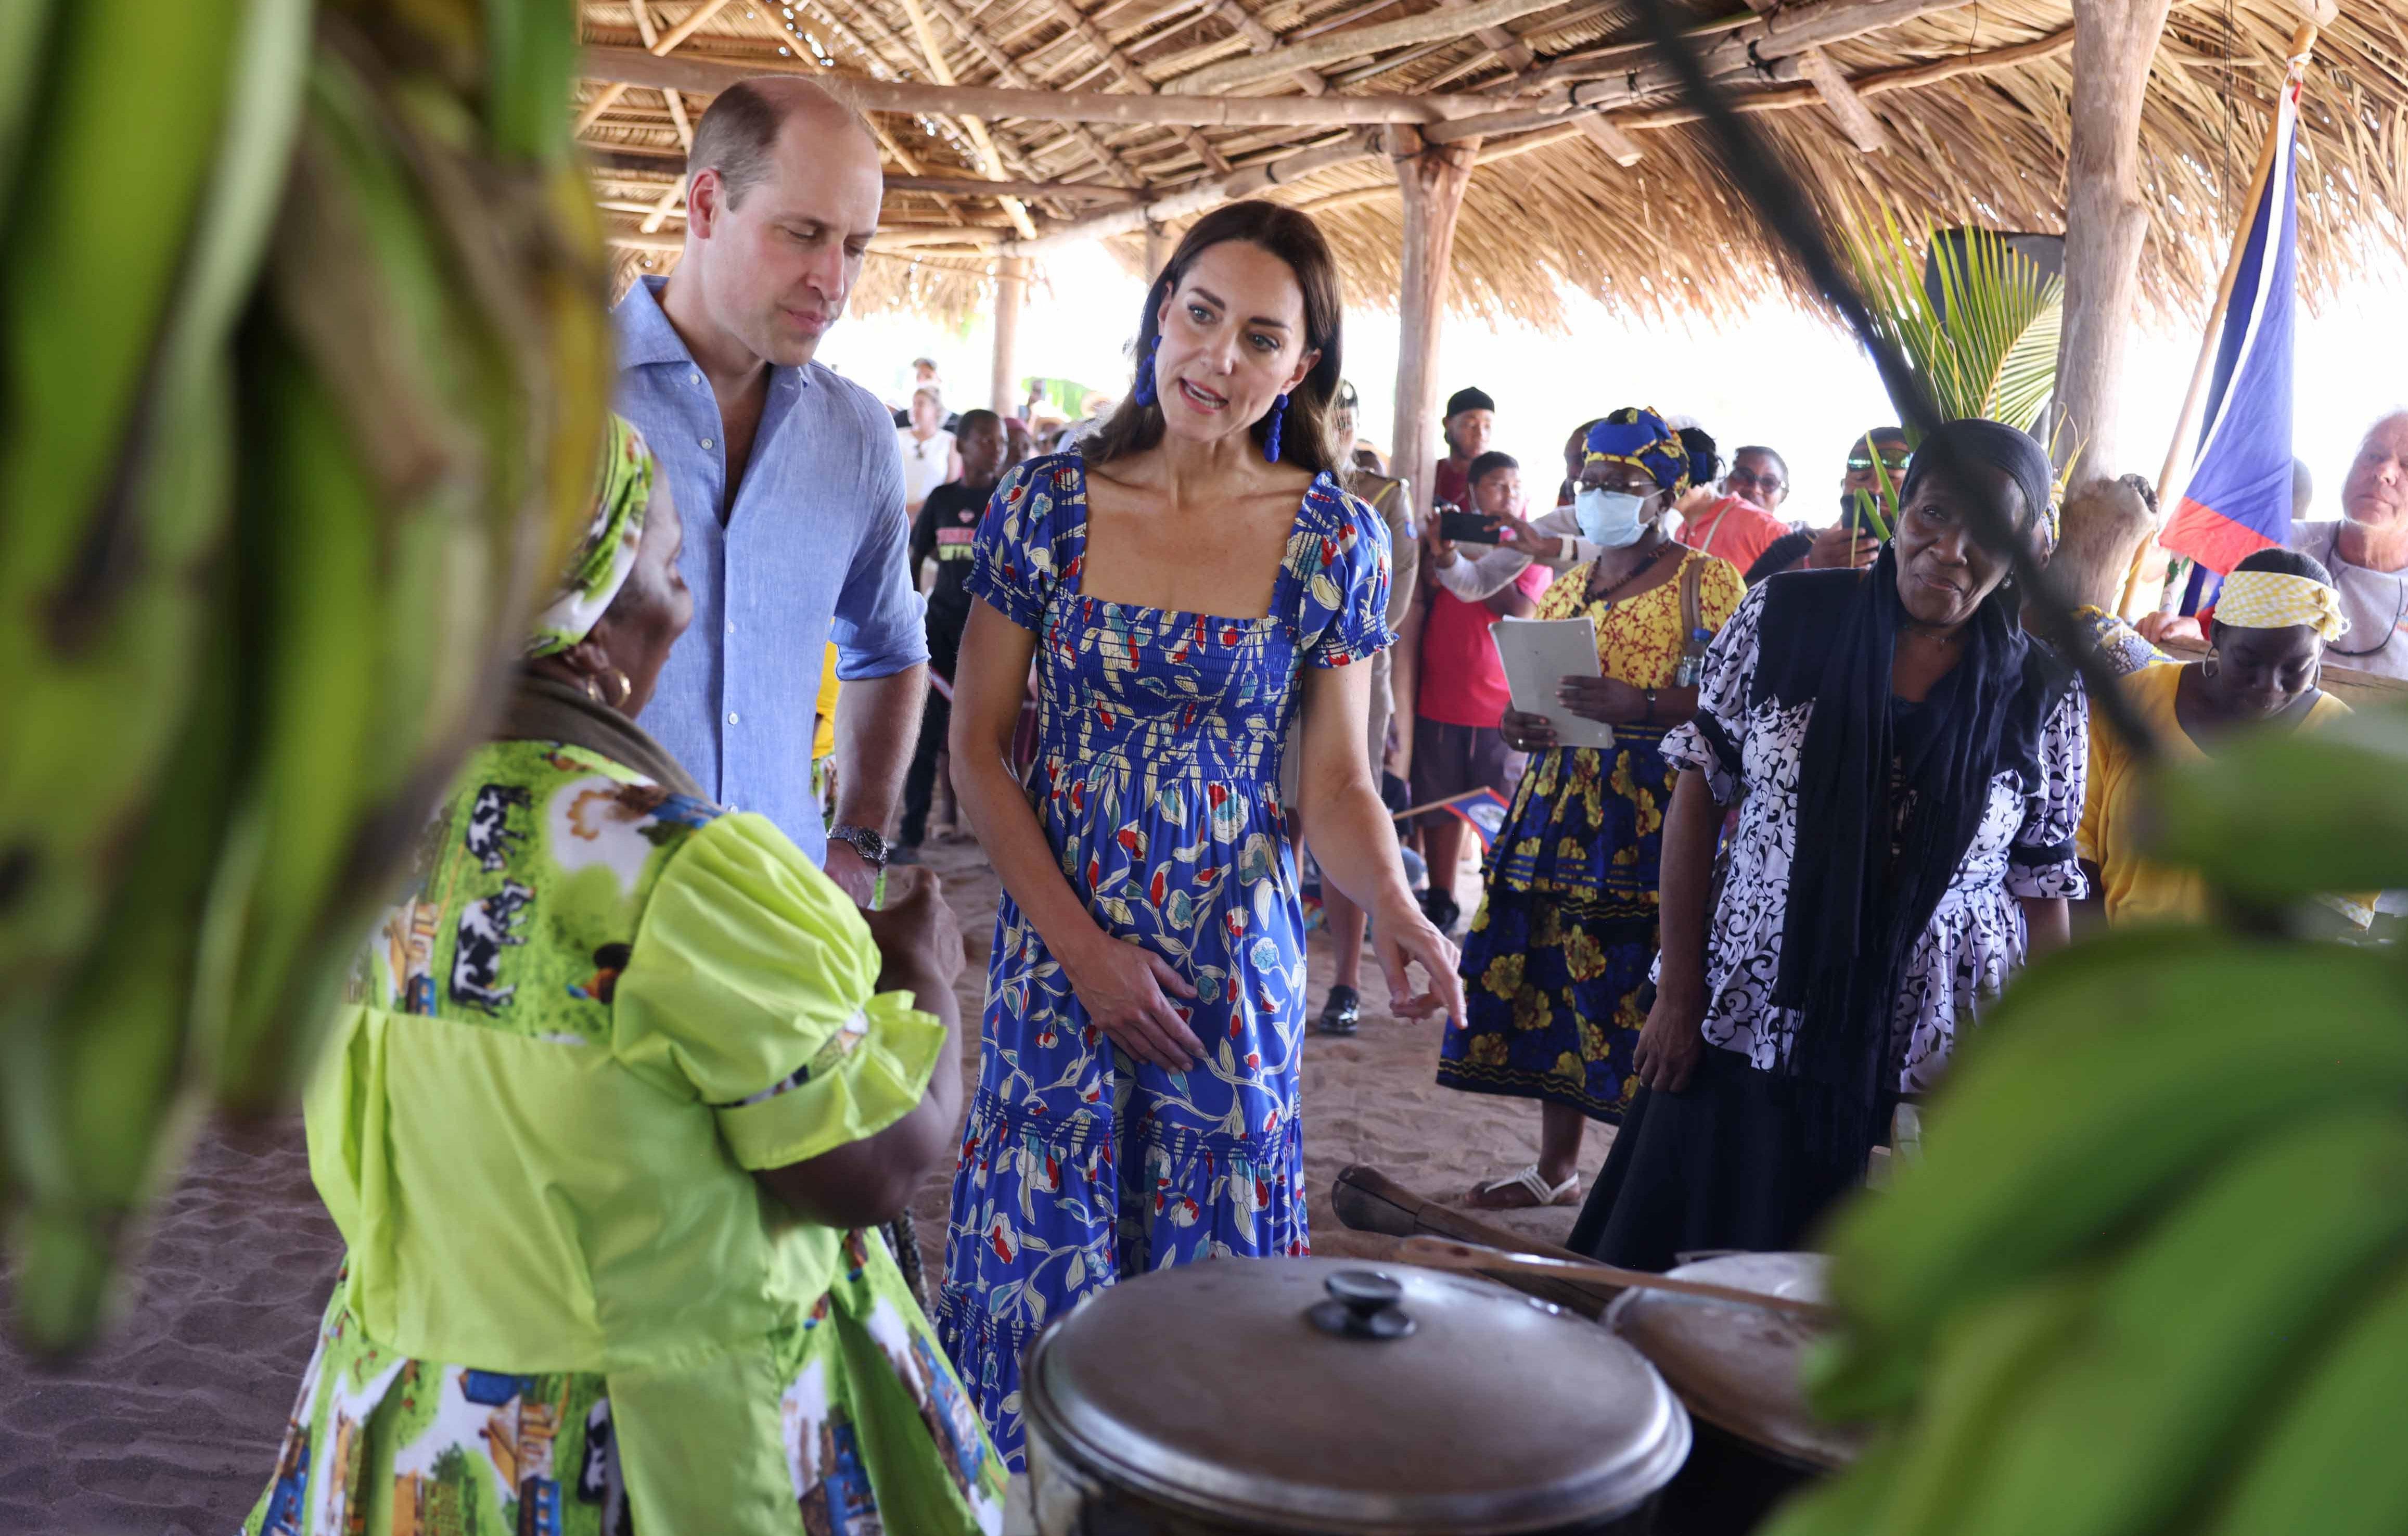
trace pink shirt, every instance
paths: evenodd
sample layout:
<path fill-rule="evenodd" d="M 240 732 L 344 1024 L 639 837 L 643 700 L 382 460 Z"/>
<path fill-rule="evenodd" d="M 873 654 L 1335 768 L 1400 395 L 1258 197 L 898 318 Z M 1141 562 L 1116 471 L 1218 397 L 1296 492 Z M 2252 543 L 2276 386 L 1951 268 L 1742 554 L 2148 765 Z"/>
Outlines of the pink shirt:
<path fill-rule="evenodd" d="M 1744 574 L 1772 543 L 1791 531 L 1787 524 L 1739 495 L 1726 495 L 1693 517 L 1684 519 L 1675 537 L 1684 545 L 1726 560 Z"/>
<path fill-rule="evenodd" d="M 1483 603 L 1469 603 L 1442 589 L 1433 589 L 1422 644 L 1417 712 L 1421 717 L 1440 723 L 1496 728 L 1511 701 L 1510 689 L 1488 630 L 1499 618 Z M 1534 602 L 1558 574 L 1543 566 L 1532 565 L 1512 584 Z"/>

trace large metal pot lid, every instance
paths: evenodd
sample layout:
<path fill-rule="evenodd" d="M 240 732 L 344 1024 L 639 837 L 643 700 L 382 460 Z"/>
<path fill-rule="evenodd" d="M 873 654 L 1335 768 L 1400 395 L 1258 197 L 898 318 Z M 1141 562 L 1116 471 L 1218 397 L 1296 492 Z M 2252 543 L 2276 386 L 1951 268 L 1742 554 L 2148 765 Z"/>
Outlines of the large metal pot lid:
<path fill-rule="evenodd" d="M 1180 1510 L 1314 1531 L 1512 1533 L 1612 1517 L 1637 1506 L 1676 1473 L 1690 1447 L 1688 1417 L 1654 1369 L 1632 1348 L 1591 1322 L 1483 1280 L 1398 1265 L 1335 1260 L 1223 1258 L 1162 1271 L 1114 1285 L 1046 1331 L 1023 1373 L 1026 1414 L 1058 1451 L 1103 1476 Z"/>
<path fill-rule="evenodd" d="M 1831 1471 L 1853 1463 L 1864 1442 L 1863 1430 L 1823 1422 L 1808 1409 L 1799 1379 L 1803 1353 L 1818 1335 L 1813 1325 L 1792 1314 L 1672 1292 L 1633 1289 L 1616 1299 L 1605 1314 L 1606 1325 L 1651 1359 L 1696 1417 L 1792 1462 Z M 1828 1256 L 1811 1253 L 1740 1253 L 1677 1266 L 1670 1275 L 1802 1300 L 1823 1301 L 1827 1295 Z"/>

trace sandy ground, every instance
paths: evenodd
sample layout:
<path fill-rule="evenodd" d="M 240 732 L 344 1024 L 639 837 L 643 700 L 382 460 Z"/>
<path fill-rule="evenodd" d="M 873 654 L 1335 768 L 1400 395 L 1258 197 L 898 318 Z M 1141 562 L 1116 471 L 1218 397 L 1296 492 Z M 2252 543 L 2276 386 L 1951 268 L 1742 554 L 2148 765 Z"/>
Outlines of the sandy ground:
<path fill-rule="evenodd" d="M 340 1242 L 309 1185 L 297 1116 L 240 1140 L 208 1137 L 160 1213 L 122 1322 L 102 1347 L 64 1370 L 42 1371 L 0 1343 L 0 1532 L 22 1536 L 229 1536 L 262 1490 L 339 1257 Z M 1331 1181 L 1349 1163 L 1370 1163 L 1424 1195 L 1455 1199 L 1479 1176 L 1521 1166 L 1536 1152 L 1536 1105 L 1443 1090 L 1432 1081 L 1440 1025 L 1398 1022 L 1383 1014 L 1385 989 L 1367 958 L 1365 1025 L 1354 1040 L 1310 1039 L 1305 1063 L 1304 1117 L 1313 1228 L 1323 1253 L 1349 1246 L 1328 1203 Z M 962 920 L 972 959 L 962 984 L 965 1017 L 975 1031 L 997 884 L 975 845 L 935 843 L 927 853 Z M 914 1205 L 924 1251 L 938 1263 L 950 1173 L 934 1178 Z M 1524 1230 L 1559 1242 L 1576 1213 L 1566 1207 L 1510 1219 Z M 1332 962 L 1326 936 L 1316 933 L 1311 953 L 1315 1007 L 1325 991 Z M 1594 1127 L 1584 1152 L 1584 1180 L 1601 1161 L 1610 1137 Z M 1462 893 L 1469 910 L 1476 883 L 1466 868 Z M 975 1078 L 976 1050 L 965 1051 L 965 1072 Z"/>

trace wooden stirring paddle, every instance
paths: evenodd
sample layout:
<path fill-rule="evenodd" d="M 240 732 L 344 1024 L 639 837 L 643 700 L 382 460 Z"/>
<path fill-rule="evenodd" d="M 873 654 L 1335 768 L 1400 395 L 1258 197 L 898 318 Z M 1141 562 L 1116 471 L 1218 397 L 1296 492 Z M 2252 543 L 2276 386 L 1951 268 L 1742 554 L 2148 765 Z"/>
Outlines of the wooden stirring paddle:
<path fill-rule="evenodd" d="M 1666 1291 L 1782 1313 L 1825 1328 L 1838 1320 L 1838 1310 L 1821 1303 L 1588 1261 L 1576 1261 L 1499 1250 L 1424 1235 L 1407 1237 L 1398 1245 L 1398 1260 L 1432 1269 L 1488 1273 L 1541 1274 L 1567 1281 L 1581 1281 L 1632 1288 Z"/>

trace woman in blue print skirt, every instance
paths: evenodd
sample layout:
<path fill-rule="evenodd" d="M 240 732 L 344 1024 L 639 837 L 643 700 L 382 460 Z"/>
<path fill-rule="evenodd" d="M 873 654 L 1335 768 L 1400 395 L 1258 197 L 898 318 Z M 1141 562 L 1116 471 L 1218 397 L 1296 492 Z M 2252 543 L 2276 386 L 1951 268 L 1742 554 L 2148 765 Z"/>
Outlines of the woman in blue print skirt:
<path fill-rule="evenodd" d="M 1383 964 L 1402 1013 L 1461 1012 L 1455 952 L 1413 904 L 1363 741 L 1369 668 L 1354 665 L 1387 644 L 1388 547 L 1383 518 L 1338 487 L 1324 425 L 1340 374 L 1339 288 L 1327 248 L 1308 216 L 1267 203 L 1240 203 L 1197 222 L 1148 294 L 1136 388 L 1082 452 L 1033 459 L 1000 484 L 977 534 L 952 741 L 958 793 L 1004 883 L 989 973 L 980 1077 L 955 1179 L 939 1328 L 1010 1465 L 1021 1466 L 1020 1361 L 1045 1324 L 1115 1279 L 1207 1256 L 1301 1255 L 1308 1245 L 1297 1096 L 1305 985 L 1304 935 L 1287 818 L 1277 789 L 1289 723 L 1305 719 L 1297 804 L 1325 873 L 1376 914 Z M 1025 787 L 1009 770 L 1010 733 L 1031 661 L 1038 668 L 1042 749 Z M 1425 991 L 1407 983 L 1408 962 L 1423 967 Z"/>

